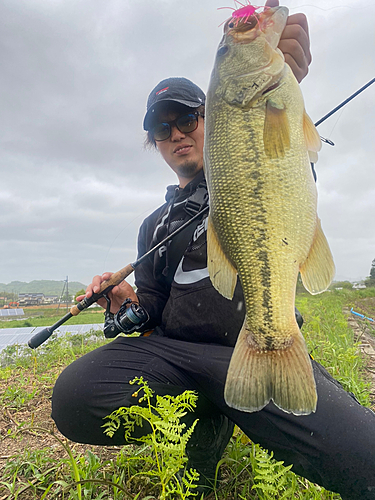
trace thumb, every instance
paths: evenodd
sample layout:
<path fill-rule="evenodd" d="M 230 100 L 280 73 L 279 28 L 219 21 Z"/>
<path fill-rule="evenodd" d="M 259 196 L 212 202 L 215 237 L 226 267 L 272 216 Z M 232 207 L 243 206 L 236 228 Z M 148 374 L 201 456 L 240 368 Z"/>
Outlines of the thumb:
<path fill-rule="evenodd" d="M 269 7 L 271 8 L 280 6 L 279 5 L 279 0 L 267 0 L 266 5 L 265 3 L 265 7 Z"/>

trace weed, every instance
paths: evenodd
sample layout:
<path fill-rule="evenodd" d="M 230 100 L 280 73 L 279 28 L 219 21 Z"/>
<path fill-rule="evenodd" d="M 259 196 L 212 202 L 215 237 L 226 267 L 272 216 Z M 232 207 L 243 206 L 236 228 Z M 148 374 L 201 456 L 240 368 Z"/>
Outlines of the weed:
<path fill-rule="evenodd" d="M 160 483 L 161 490 L 160 499 L 174 498 L 178 497 L 185 500 L 191 494 L 200 475 L 194 470 L 186 471 L 180 480 L 177 475 L 187 461 L 185 452 L 186 445 L 192 434 L 197 420 L 188 428 L 181 420 L 189 411 L 193 411 L 196 406 L 197 395 L 192 391 L 186 391 L 180 395 L 174 396 L 156 396 L 156 404 L 151 403 L 154 399 L 154 392 L 142 377 L 137 377 L 129 383 L 141 386 L 133 393 L 133 397 L 138 398 L 139 403 L 145 402 L 145 406 L 133 405 L 129 407 L 120 408 L 107 417 L 108 421 L 103 425 L 105 433 L 111 437 L 122 426 L 126 442 L 146 443 L 152 453 L 137 457 L 147 464 L 147 468 L 141 473 L 152 478 L 157 478 Z M 147 422 L 151 432 L 138 438 L 133 437 L 135 427 L 142 427 Z M 148 467 L 155 462 L 156 467 Z"/>
<path fill-rule="evenodd" d="M 108 340 L 103 338 L 103 332 L 92 330 L 81 335 L 67 333 L 64 337 L 58 338 L 55 332 L 49 340 L 41 347 L 36 350 L 32 350 L 26 345 L 13 345 L 5 347 L 1 352 L 0 357 L 0 368 L 9 366 L 18 367 L 26 369 L 33 369 L 36 365 L 38 373 L 44 373 L 52 367 L 60 367 L 72 362 L 77 358 L 99 346 L 108 342 Z"/>
<path fill-rule="evenodd" d="M 4 477 L 13 476 L 15 473 L 26 478 L 37 478 L 38 480 L 43 482 L 46 477 L 44 470 L 47 465 L 56 464 L 59 462 L 54 458 L 54 452 L 48 448 L 44 448 L 39 450 L 25 450 L 23 454 L 12 457 L 12 460 L 8 462 L 4 468 Z"/>
<path fill-rule="evenodd" d="M 36 388 L 29 392 L 21 386 L 9 385 L 5 390 L 1 397 L 1 403 L 6 407 L 10 409 L 19 409 L 26 403 L 32 399 L 38 392 Z"/>

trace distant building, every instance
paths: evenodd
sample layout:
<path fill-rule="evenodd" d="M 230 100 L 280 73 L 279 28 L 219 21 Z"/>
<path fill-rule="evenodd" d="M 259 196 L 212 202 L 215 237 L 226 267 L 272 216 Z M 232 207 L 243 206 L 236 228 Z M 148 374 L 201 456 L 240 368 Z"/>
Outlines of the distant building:
<path fill-rule="evenodd" d="M 44 298 L 44 304 L 55 304 L 59 302 L 59 296 L 55 295 L 46 295 Z"/>
<path fill-rule="evenodd" d="M 43 293 L 19 293 L 18 297 L 19 297 L 18 303 L 19 301 L 20 306 L 41 305 L 44 301 L 44 297 L 45 297 Z"/>
<path fill-rule="evenodd" d="M 45 295 L 42 293 L 18 293 L 18 301 L 20 306 L 31 306 L 46 305 L 62 303 L 66 303 L 66 297 L 60 297 L 56 295 Z M 68 302 L 74 302 L 74 296 L 68 296 Z"/>
<path fill-rule="evenodd" d="M 366 287 L 367 286 L 363 283 L 353 283 L 353 289 L 365 289 Z"/>

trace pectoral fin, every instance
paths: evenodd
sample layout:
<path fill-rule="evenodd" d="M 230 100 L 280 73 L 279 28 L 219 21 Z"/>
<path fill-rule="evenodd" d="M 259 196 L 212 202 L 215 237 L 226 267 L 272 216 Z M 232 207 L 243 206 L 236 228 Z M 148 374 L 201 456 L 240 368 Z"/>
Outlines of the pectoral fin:
<path fill-rule="evenodd" d="M 289 124 L 285 108 L 281 105 L 279 105 L 269 98 L 266 103 L 266 111 L 263 136 L 265 154 L 270 158 L 275 159 L 284 157 L 286 152 L 290 147 L 290 137 Z"/>
<path fill-rule="evenodd" d="M 216 290 L 228 299 L 232 299 L 237 280 L 237 271 L 228 259 L 224 253 L 219 242 L 210 216 L 208 217 L 207 237 L 207 265 L 211 281 Z"/>
<path fill-rule="evenodd" d="M 312 294 L 317 294 L 326 290 L 332 281 L 335 273 L 335 267 L 329 246 L 321 227 L 320 219 L 318 218 L 314 240 L 307 258 L 300 269 L 301 276 L 304 287 Z"/>

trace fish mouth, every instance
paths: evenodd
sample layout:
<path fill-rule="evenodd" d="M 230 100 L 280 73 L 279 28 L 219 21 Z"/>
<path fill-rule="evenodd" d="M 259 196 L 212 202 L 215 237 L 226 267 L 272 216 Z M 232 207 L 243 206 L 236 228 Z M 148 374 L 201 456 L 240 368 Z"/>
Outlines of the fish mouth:
<path fill-rule="evenodd" d="M 224 27 L 224 32 L 226 35 L 229 31 L 232 36 L 239 38 L 251 36 L 250 32 L 254 31 L 254 29 L 257 28 L 255 31 L 263 31 L 265 25 L 270 19 L 273 15 L 276 9 L 274 8 L 270 8 L 259 13 L 255 12 L 251 15 L 245 15 L 242 17 L 232 18 L 227 20 Z"/>
<path fill-rule="evenodd" d="M 254 15 L 252 15 L 248 17 L 247 16 L 246 21 L 240 17 L 236 20 L 232 19 L 227 20 L 224 26 L 224 33 L 232 32 L 230 34 L 245 32 L 253 30 L 259 23 L 258 18 Z"/>
<path fill-rule="evenodd" d="M 267 8 L 259 13 L 255 12 L 251 15 L 240 16 L 227 20 L 224 27 L 224 36 L 230 36 L 236 44 L 246 44 L 251 42 L 261 35 L 265 35 L 273 49 L 277 47 L 280 36 L 286 24 L 288 13 L 288 9 L 285 7 L 279 7 Z"/>

